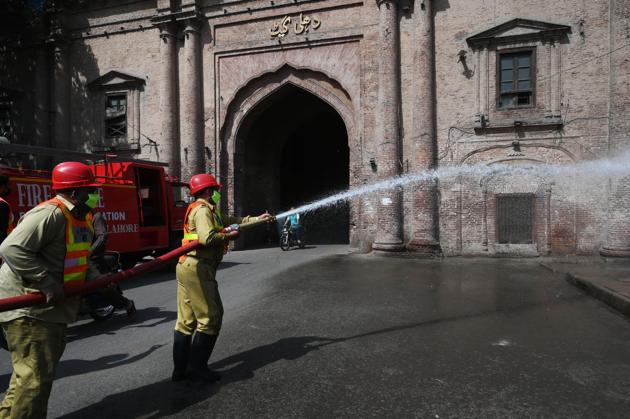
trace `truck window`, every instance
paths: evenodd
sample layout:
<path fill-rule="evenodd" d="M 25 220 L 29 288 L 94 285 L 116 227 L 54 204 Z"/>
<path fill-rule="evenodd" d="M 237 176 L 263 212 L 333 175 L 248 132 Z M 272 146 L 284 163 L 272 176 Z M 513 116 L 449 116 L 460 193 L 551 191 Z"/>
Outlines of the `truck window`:
<path fill-rule="evenodd" d="M 177 207 L 187 207 L 190 203 L 194 201 L 194 199 L 190 194 L 189 188 L 185 186 L 176 185 L 172 186 L 174 204 Z"/>
<path fill-rule="evenodd" d="M 137 180 L 139 204 L 141 216 L 140 226 L 158 226 L 166 224 L 164 198 L 162 189 L 163 181 L 160 170 L 144 168 L 137 168 Z"/>

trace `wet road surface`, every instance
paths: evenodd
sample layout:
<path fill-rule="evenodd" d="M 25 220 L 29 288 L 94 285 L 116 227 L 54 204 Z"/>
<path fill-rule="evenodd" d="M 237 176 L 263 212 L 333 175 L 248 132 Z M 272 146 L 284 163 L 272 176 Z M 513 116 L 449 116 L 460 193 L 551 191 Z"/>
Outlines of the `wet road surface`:
<path fill-rule="evenodd" d="M 214 385 L 171 383 L 171 339 L 175 313 L 174 287 L 168 274 L 161 282 L 143 282 L 126 292 L 145 306 L 132 323 L 122 315 L 103 325 L 86 322 L 73 326 L 50 401 L 50 416 L 71 418 L 132 417 L 419 417 L 423 418 L 468 417 L 625 417 L 630 407 L 630 322 L 538 265 L 535 260 L 471 259 L 421 260 L 363 255 L 329 255 L 325 252 L 297 255 L 301 259 L 286 270 L 279 269 L 292 256 L 278 255 L 275 248 L 241 253 L 219 274 L 226 311 L 223 330 L 210 364 L 224 373 L 224 380 Z M 7 382 L 10 366 L 3 352 L 0 378 Z M 270 277 L 261 268 L 273 265 L 276 269 Z M 347 253 L 342 247 L 328 253 Z"/>

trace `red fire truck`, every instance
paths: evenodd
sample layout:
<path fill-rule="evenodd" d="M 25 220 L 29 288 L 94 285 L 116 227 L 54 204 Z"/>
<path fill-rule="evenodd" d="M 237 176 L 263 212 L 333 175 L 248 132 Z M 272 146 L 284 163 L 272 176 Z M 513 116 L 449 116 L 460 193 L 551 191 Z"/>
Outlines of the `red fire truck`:
<path fill-rule="evenodd" d="M 183 222 L 187 203 L 180 198 L 186 196 L 188 185 L 166 174 L 163 163 L 135 160 L 125 160 L 110 156 L 99 155 L 103 161 L 89 165 L 97 179 L 103 183 L 101 190 L 101 200 L 95 210 L 103 213 L 108 225 L 108 250 L 120 252 L 124 268 L 132 266 L 144 256 L 161 254 L 181 245 Z M 27 211 L 39 203 L 52 197 L 51 180 L 51 172 L 7 167 L 0 167 L 0 173 L 10 178 L 11 193 L 7 198 L 16 217 L 20 217 Z M 44 149 L 39 147 L 14 146 L 10 148 L 2 144 L 0 152 L 20 150 L 31 152 Z M 78 160 L 79 154 L 85 157 L 86 153 L 68 152 L 68 160 Z"/>

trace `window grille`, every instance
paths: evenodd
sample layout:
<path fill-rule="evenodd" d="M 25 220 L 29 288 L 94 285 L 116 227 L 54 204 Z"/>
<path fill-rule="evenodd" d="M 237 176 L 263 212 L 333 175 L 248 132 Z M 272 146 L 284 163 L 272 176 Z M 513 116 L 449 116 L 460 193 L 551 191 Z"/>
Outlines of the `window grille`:
<path fill-rule="evenodd" d="M 497 224 L 498 242 L 501 244 L 533 244 L 534 209 L 534 194 L 515 194 L 513 195 L 498 195 L 496 199 L 497 207 Z"/>

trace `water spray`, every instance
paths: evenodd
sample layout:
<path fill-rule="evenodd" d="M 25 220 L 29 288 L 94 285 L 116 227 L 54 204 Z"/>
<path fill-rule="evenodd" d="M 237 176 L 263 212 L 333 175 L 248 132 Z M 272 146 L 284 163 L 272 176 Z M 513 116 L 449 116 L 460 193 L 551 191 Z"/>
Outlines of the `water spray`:
<path fill-rule="evenodd" d="M 506 164 L 496 164 L 490 165 L 478 163 L 478 164 L 455 166 L 447 166 L 394 177 L 373 183 L 350 189 L 281 213 L 276 215 L 277 220 L 297 213 L 308 213 L 318 209 L 338 204 L 366 194 L 427 182 L 433 182 L 454 179 L 461 176 L 475 176 L 479 177 L 496 176 L 536 176 L 551 180 L 561 178 L 584 182 L 601 181 L 616 175 L 630 174 L 630 152 L 625 152 L 614 158 L 585 161 L 573 164 L 559 165 L 536 165 L 532 164 L 515 166 Z"/>

